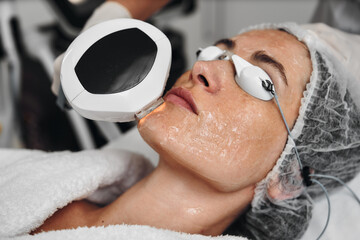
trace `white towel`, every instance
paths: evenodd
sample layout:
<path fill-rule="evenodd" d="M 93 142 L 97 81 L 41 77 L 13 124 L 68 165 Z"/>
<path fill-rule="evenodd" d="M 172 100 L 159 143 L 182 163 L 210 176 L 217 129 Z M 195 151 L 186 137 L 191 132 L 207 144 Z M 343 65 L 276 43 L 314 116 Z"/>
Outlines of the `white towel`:
<path fill-rule="evenodd" d="M 5 240 L 66 240 L 70 239 L 83 240 L 122 240 L 248 240 L 244 238 L 232 236 L 223 236 L 213 237 L 194 234 L 181 233 L 173 231 L 144 226 L 130 225 L 111 225 L 113 226 L 103 227 L 80 228 L 69 230 L 53 231 L 37 234 L 33 236 L 29 235 L 10 238 L 0 239 Z"/>
<path fill-rule="evenodd" d="M 229 236 L 210 237 L 183 233 L 143 226 L 116 225 L 105 227 L 79 228 L 70 230 L 52 231 L 42 233 L 32 236 L 27 234 L 42 225 L 44 221 L 60 208 L 75 200 L 86 198 L 96 203 L 107 204 L 111 202 L 128 188 L 151 171 L 153 167 L 147 160 L 140 156 L 126 151 L 113 149 L 84 151 L 77 153 L 66 152 L 48 153 L 40 151 L 22 150 L 0 150 L 0 239 L 122 239 L 133 240 L 150 239 L 187 239 L 202 240 L 219 239 L 223 240 L 234 239 L 244 240 L 244 238 Z"/>
<path fill-rule="evenodd" d="M 38 227 L 59 208 L 66 206 L 70 202 L 88 197 L 93 202 L 105 204 L 111 202 L 125 190 L 150 172 L 153 168 L 149 162 L 139 155 L 120 150 L 85 151 L 77 153 L 66 152 L 48 153 L 40 151 L 22 150 L 0 150 L 0 237 L 25 234 Z"/>

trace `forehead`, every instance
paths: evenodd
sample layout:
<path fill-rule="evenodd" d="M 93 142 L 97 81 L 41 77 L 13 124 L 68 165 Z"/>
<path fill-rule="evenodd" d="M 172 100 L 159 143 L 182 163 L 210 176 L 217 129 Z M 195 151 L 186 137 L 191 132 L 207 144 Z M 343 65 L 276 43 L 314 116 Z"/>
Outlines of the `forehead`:
<path fill-rule="evenodd" d="M 284 55 L 297 54 L 301 56 L 309 57 L 308 51 L 306 46 L 302 42 L 298 41 L 296 37 L 286 32 L 278 30 L 266 29 L 268 30 L 255 30 L 247 32 L 237 35 L 231 39 L 235 42 L 234 51 L 238 53 L 245 54 L 251 54 L 255 51 L 262 50 L 266 51 L 270 54 L 277 55 Z"/>
<path fill-rule="evenodd" d="M 277 59 L 284 66 L 286 74 L 297 75 L 301 78 L 301 82 L 308 81 L 310 76 L 312 67 L 311 66 L 310 54 L 305 44 L 301 42 L 294 36 L 284 31 L 267 29 L 268 30 L 255 30 L 243 33 L 231 38 L 235 44 L 232 50 L 235 53 L 241 56 L 251 62 L 251 55 L 257 51 L 265 51 L 268 55 Z"/>

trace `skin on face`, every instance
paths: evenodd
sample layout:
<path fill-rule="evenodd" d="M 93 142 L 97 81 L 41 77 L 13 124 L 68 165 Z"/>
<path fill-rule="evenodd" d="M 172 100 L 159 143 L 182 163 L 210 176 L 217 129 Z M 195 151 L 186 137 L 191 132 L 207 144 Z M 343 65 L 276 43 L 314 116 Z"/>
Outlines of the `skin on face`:
<path fill-rule="evenodd" d="M 160 154 L 160 161 L 167 161 L 169 165 L 183 169 L 187 169 L 190 173 L 206 181 L 211 187 L 224 192 L 232 192 L 255 184 L 265 177 L 275 164 L 282 151 L 287 139 L 286 129 L 278 108 L 274 100 L 266 101 L 257 99 L 242 90 L 235 82 L 235 71 L 232 63 L 224 60 L 199 61 L 194 64 L 192 69 L 181 76 L 177 81 L 174 88 L 180 87 L 189 91 L 193 98 L 197 108 L 197 114 L 168 100 L 161 106 L 139 122 L 138 127 L 140 133 L 146 142 Z M 306 84 L 309 80 L 312 69 L 308 51 L 304 44 L 288 33 L 277 30 L 257 30 L 238 35 L 231 39 L 235 44 L 230 50 L 251 63 L 260 67 L 268 73 L 274 83 L 283 112 L 290 127 L 294 125 L 300 106 L 300 101 Z M 254 59 L 254 54 L 259 51 L 275 59 L 283 65 L 283 69 L 287 79 L 287 84 L 283 81 L 280 71 L 271 64 Z M 227 49 L 226 44 L 218 44 L 220 48 Z"/>

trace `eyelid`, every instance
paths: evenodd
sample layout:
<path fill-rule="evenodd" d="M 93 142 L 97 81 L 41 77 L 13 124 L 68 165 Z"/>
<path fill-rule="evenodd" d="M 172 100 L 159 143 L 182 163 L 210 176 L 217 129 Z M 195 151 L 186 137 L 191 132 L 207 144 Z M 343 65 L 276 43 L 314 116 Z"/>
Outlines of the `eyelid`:
<path fill-rule="evenodd" d="M 283 65 L 275 59 L 271 57 L 264 51 L 258 51 L 254 53 L 251 58 L 255 61 L 257 62 L 264 63 L 264 64 L 272 66 L 276 71 L 280 73 L 281 78 L 287 87 L 288 85 L 287 78 L 285 73 L 285 69 Z"/>
<path fill-rule="evenodd" d="M 270 78 L 274 85 L 275 89 L 277 89 L 278 92 L 279 86 L 279 82 L 278 78 L 280 77 L 276 76 L 272 76 L 275 75 L 271 73 L 264 68 L 258 65 L 254 65 L 257 66 L 263 70 Z M 277 71 L 276 69 L 275 71 Z"/>

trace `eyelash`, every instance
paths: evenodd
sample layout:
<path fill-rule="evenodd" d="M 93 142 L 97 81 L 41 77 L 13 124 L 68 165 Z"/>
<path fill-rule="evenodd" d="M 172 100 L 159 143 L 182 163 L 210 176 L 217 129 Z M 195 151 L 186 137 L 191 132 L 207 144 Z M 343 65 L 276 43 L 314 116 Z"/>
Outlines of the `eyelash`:
<path fill-rule="evenodd" d="M 273 74 L 272 74 L 268 71 L 262 67 L 258 66 L 266 73 L 267 73 L 274 85 L 275 89 L 277 89 L 278 85 L 278 81 L 276 77 L 273 77 Z"/>

